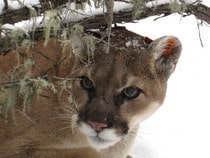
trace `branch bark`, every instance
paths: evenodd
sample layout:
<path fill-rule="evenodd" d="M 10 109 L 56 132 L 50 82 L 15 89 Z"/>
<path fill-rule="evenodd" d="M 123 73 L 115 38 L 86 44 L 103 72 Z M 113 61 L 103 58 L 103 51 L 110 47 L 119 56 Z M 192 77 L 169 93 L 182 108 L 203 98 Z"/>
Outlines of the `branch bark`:
<path fill-rule="evenodd" d="M 134 18 L 133 17 L 133 13 L 132 9 L 126 10 L 121 11 L 117 13 L 114 13 L 113 18 L 113 23 L 132 22 L 130 21 L 136 20 L 140 20 L 150 16 L 161 15 L 167 16 L 171 14 L 172 14 L 169 4 L 158 5 L 160 6 L 150 7 L 152 8 L 146 7 L 144 8 L 143 12 Z M 198 3 L 199 4 L 192 4 L 186 5 L 186 9 L 182 13 L 183 16 L 193 15 L 197 18 L 209 24 L 210 24 L 210 8 L 202 4 Z M 18 21 L 25 20 L 29 18 L 28 16 L 29 10 L 28 8 L 22 8 L 22 9 L 14 11 L 6 11 L 4 14 L 0 15 L 0 20 L 3 24 L 8 22 L 13 23 Z M 99 28 L 104 25 L 107 26 L 107 21 L 106 17 L 103 13 L 102 15 L 92 16 L 94 17 L 89 17 L 80 21 L 74 22 L 84 26 L 85 29 L 90 29 Z M 14 43 L 11 43 L 11 40 L 7 38 L 1 38 L 0 36 L 0 54 L 6 52 L 11 49 L 15 47 Z M 42 8 L 39 8 L 39 13 L 38 15 L 43 12 L 52 8 L 52 3 L 50 6 L 48 0 L 45 0 L 42 4 Z M 68 0 L 64 0 L 54 1 L 50 1 L 55 3 L 53 3 L 53 8 L 55 8 L 59 7 L 67 2 L 68 2 Z M 37 31 L 35 31 L 35 37 L 41 36 L 42 38 L 43 29 L 37 29 Z M 71 21 L 71 25 L 75 24 Z M 20 38 L 20 44 L 21 42 L 22 38 L 21 40 Z"/>
<path fill-rule="evenodd" d="M 20 21 L 25 20 L 27 20 L 32 17 L 30 17 L 30 8 L 25 7 L 17 10 L 10 10 L 7 5 L 4 10 L 3 14 L 0 15 L 0 23 L 3 24 L 10 23 L 8 24 L 13 24 Z M 37 14 L 37 16 L 41 15 L 44 12 L 50 9 L 54 9 L 65 4 L 69 2 L 69 0 L 42 0 L 41 3 L 41 7 L 37 6 L 33 6 Z"/>
<path fill-rule="evenodd" d="M 128 11 L 122 11 L 114 15 L 114 23 L 119 22 L 119 23 L 124 22 L 128 22 L 134 20 L 139 20 L 143 19 L 150 16 L 159 15 L 163 14 L 168 15 L 172 14 L 169 4 L 163 4 L 165 5 L 161 5 L 149 8 L 150 7 L 145 7 L 145 8 L 141 15 L 138 16 L 134 19 L 133 18 L 132 14 L 132 10 Z M 1 24 L 9 23 L 12 24 L 20 21 L 29 19 L 30 13 L 30 9 L 26 7 L 18 10 L 7 10 L 2 14 L 0 16 L 0 20 Z M 187 5 L 187 9 L 183 12 L 187 15 L 193 15 L 199 19 L 204 21 L 209 24 L 210 24 L 210 7 L 204 5 L 200 3 L 199 3 L 195 5 L 191 4 Z M 37 11 L 37 15 L 42 15 L 40 14 L 50 9 L 58 8 L 60 6 L 65 4 L 70 0 L 61 0 L 53 1 L 51 0 L 51 3 L 49 3 L 49 0 L 44 0 L 41 4 L 42 8 L 34 7 Z M 95 17 L 92 17 L 84 22 L 84 24 L 86 24 L 93 21 L 95 25 L 96 22 L 100 24 L 100 23 L 104 24 L 105 21 L 98 21 L 105 15 L 99 15 Z M 92 27 L 92 24 L 88 25 L 85 26 L 89 27 Z M 114 0 L 117 1 L 123 1 L 121 0 Z"/>

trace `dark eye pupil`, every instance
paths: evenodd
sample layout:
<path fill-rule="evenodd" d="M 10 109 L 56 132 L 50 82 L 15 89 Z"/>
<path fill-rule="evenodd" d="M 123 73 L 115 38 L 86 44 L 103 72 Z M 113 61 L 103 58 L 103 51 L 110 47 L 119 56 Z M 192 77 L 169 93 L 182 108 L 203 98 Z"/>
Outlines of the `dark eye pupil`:
<path fill-rule="evenodd" d="M 133 99 L 137 97 L 140 93 L 141 90 L 137 87 L 128 87 L 124 89 L 123 88 L 123 93 L 125 98 L 128 99 Z"/>
<path fill-rule="evenodd" d="M 81 80 L 81 85 L 84 89 L 89 90 L 93 88 L 93 84 L 91 80 L 90 79 L 86 77 L 82 77 Z"/>

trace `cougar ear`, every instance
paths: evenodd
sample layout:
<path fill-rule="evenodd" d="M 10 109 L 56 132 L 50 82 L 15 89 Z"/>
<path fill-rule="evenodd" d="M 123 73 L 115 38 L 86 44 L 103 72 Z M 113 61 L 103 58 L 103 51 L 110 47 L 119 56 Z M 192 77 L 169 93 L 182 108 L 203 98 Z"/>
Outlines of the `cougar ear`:
<path fill-rule="evenodd" d="M 73 36 L 70 37 L 70 38 L 72 49 L 73 55 L 80 60 L 85 60 L 87 57 L 86 48 L 86 44 L 82 37 L 83 36 L 75 35 Z"/>
<path fill-rule="evenodd" d="M 164 74 L 168 77 L 169 77 L 171 73 L 175 70 L 176 64 L 180 56 L 182 48 L 181 41 L 180 43 L 179 39 L 173 36 L 164 36 L 151 42 L 151 43 L 149 47 L 150 52 L 152 52 L 153 57 L 158 68 L 163 69 L 166 74 Z"/>

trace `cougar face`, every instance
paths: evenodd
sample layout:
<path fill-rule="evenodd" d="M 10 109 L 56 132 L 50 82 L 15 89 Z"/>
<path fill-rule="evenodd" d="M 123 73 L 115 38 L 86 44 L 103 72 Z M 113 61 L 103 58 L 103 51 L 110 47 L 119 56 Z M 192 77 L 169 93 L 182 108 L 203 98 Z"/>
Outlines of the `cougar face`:
<path fill-rule="evenodd" d="M 166 86 L 166 82 L 170 73 L 174 68 L 175 60 L 166 63 L 164 57 L 158 53 L 166 51 L 171 48 L 170 41 L 171 37 L 165 37 L 165 39 L 159 39 L 158 44 L 154 41 L 148 45 L 148 49 L 142 49 L 139 41 L 136 40 L 137 44 L 129 45 L 125 44 L 131 40 L 129 39 L 125 40 L 118 45 L 111 46 L 108 55 L 105 51 L 103 44 L 98 44 L 91 64 L 87 65 L 83 62 L 78 63 L 81 68 L 73 75 L 79 80 L 75 80 L 72 84 L 72 94 L 79 108 L 78 118 L 77 122 L 80 130 L 87 138 L 91 146 L 100 149 L 106 148 L 126 139 L 126 136 L 132 134 L 133 130 L 137 127 L 139 122 L 145 119 L 153 113 L 162 103 L 165 96 Z M 178 39 L 173 38 L 174 44 L 172 50 L 180 51 L 180 44 L 175 43 Z M 171 50 L 171 57 L 167 56 L 167 58 L 177 58 L 177 54 L 176 54 Z M 135 39 L 134 34 L 131 34 L 130 38 Z M 113 43 L 116 43 L 115 39 L 113 37 Z M 122 37 L 126 37 L 125 33 Z"/>
<path fill-rule="evenodd" d="M 111 40 L 108 45 L 106 37 L 95 36 L 94 45 L 90 47 L 81 35 L 73 35 L 64 44 L 53 38 L 49 42 L 48 47 L 43 47 L 44 41 L 40 40 L 36 42 L 32 50 L 21 48 L 18 52 L 19 61 L 16 61 L 18 55 L 13 51 L 4 56 L 0 56 L 0 149 L 0 157 L 31 157 L 74 157 L 101 158 L 124 158 L 126 157 L 133 142 L 138 129 L 138 124 L 155 112 L 158 107 L 162 104 L 165 96 L 168 79 L 175 68 L 181 52 L 181 43 L 176 37 L 170 36 L 165 36 L 154 40 L 138 35 L 120 27 L 112 28 Z M 102 36 L 107 33 L 100 32 Z M 61 45 L 66 45 L 63 49 Z"/>

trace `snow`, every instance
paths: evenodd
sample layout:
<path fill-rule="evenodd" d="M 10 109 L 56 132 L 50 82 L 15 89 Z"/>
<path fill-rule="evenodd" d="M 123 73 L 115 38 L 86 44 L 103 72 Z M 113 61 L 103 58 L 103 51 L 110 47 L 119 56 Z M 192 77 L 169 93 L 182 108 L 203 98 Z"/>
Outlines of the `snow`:
<path fill-rule="evenodd" d="M 0 0 L 0 14 L 2 14 L 3 8 L 4 10 L 5 5 L 3 0 Z"/>
<path fill-rule="evenodd" d="M 21 8 L 25 6 L 29 6 L 27 7 L 31 6 L 34 6 L 40 4 L 39 0 L 7 0 L 9 8 L 13 10 L 16 10 Z"/>
<path fill-rule="evenodd" d="M 91 8 L 88 6 L 85 7 L 84 10 L 76 10 L 76 7 L 74 3 L 71 4 L 67 7 L 68 8 L 63 10 L 63 13 L 67 13 L 62 16 L 65 17 L 65 20 L 70 21 L 78 21 L 83 19 L 86 18 L 93 16 L 98 15 L 104 12 L 106 12 L 106 8 L 95 8 L 91 7 Z M 119 11 L 131 9 L 132 7 L 132 5 L 128 3 L 122 2 L 115 2 L 114 9 L 114 13 L 118 13 Z M 91 5 L 94 6 L 94 4 Z"/>
<path fill-rule="evenodd" d="M 202 3 L 206 5 L 206 6 L 210 6 L 210 1 L 208 0 L 202 0 Z"/>
<path fill-rule="evenodd" d="M 38 0 L 7 0 L 9 9 L 14 10 L 16 10 L 26 6 L 27 7 L 31 9 L 33 9 L 33 6 L 40 7 L 40 1 Z M 79 20 L 88 16 L 98 15 L 99 14 L 106 10 L 106 8 L 96 8 L 93 13 L 92 8 L 90 10 L 90 7 L 86 7 L 85 10 L 78 10 L 73 13 L 77 13 L 77 17 L 76 20 Z M 117 13 L 120 11 L 127 9 L 130 9 L 132 6 L 133 5 L 126 2 L 115 2 L 114 8 L 114 12 Z M 171 2 L 173 0 L 156 0 L 148 2 L 146 6 L 148 7 L 152 7 L 156 5 L 159 5 Z M 0 0 L 0 14 L 2 13 L 5 5 L 4 2 L 4 0 Z M 202 0 L 202 3 L 207 4 L 205 5 L 210 6 L 210 1 L 208 0 Z M 198 0 L 183 0 L 187 3 L 190 4 Z M 73 10 L 75 10 L 75 5 L 72 3 L 68 9 Z M 73 21 L 75 21 L 75 19 L 72 15 L 69 17 L 74 19 Z M 92 1 L 91 1 L 92 3 L 94 2 Z M 94 4 L 91 5 L 94 6 Z"/>
<path fill-rule="evenodd" d="M 135 47 L 139 47 L 140 45 L 139 41 L 134 39 L 132 40 L 131 40 L 125 43 L 126 47 L 132 46 Z"/>
<path fill-rule="evenodd" d="M 165 4 L 170 2 L 174 2 L 171 0 L 156 0 L 148 2 L 146 6 L 149 7 L 153 7 L 157 5 L 160 5 Z M 190 4 L 198 0 L 184 0 L 185 3 Z M 178 0 L 176 1 L 179 2 Z"/>
<path fill-rule="evenodd" d="M 40 3 L 39 0 L 7 0 L 9 9 L 14 10 L 20 9 L 21 8 L 25 6 L 29 8 L 33 8 L 30 6 L 39 6 Z M 0 0 L 0 13 L 1 15 L 5 6 L 4 1 L 5 0 Z"/>

